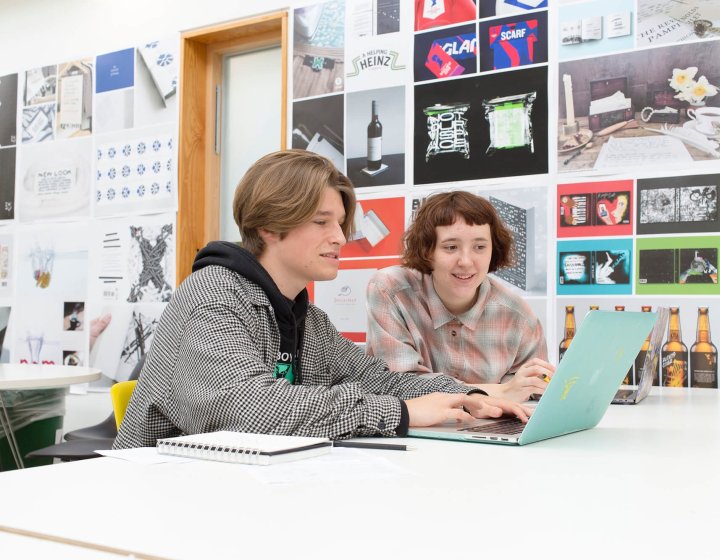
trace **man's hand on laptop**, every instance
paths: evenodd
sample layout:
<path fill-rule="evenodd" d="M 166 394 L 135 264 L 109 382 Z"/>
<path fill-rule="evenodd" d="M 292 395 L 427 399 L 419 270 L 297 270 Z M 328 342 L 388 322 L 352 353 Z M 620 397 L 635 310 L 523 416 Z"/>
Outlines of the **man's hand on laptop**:
<path fill-rule="evenodd" d="M 461 393 L 445 393 L 437 392 L 404 401 L 409 412 L 409 427 L 424 427 L 431 426 L 452 420 L 461 421 L 471 421 L 474 417 L 463 409 L 468 401 L 468 396 Z"/>
<path fill-rule="evenodd" d="M 548 382 L 552 377 L 555 371 L 555 365 L 539 358 L 533 358 L 520 366 L 507 382 L 496 384 L 468 384 L 483 390 L 489 395 L 517 402 L 525 402 L 533 395 L 543 395 Z"/>
<path fill-rule="evenodd" d="M 487 396 L 477 393 L 469 395 L 444 393 L 432 393 L 424 396 L 404 401 L 409 412 L 410 427 L 424 427 L 436 425 L 450 420 L 463 421 L 471 421 L 476 418 L 497 418 L 503 415 L 515 416 L 526 423 L 533 410 L 516 403 L 505 399 Z"/>
<path fill-rule="evenodd" d="M 482 395 L 478 393 L 475 393 L 470 395 L 466 395 L 466 400 L 470 401 L 471 405 L 465 404 L 464 407 L 474 418 L 498 418 L 504 415 L 509 416 L 514 416 L 526 423 L 532 413 L 532 409 L 515 402 L 502 398 Z"/>

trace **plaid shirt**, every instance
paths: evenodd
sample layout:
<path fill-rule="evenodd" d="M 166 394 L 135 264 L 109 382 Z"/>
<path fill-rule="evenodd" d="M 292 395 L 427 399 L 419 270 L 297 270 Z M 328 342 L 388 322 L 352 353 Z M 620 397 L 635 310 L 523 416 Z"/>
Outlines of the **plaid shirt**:
<path fill-rule="evenodd" d="M 434 372 L 447 374 L 465 383 L 500 383 L 506 374 L 513 373 L 524 363 L 535 356 L 547 360 L 547 348 L 541 324 L 524 301 L 501 285 L 500 281 L 490 276 L 481 284 L 477 301 L 471 309 L 457 317 L 447 310 L 434 289 L 431 276 L 398 265 L 378 271 L 369 282 L 367 290 L 368 320 L 367 354 L 384 359 L 391 370 L 422 373 Z"/>
<path fill-rule="evenodd" d="M 191 274 L 174 294 L 161 319 L 113 448 L 154 446 L 158 438 L 220 430 L 338 438 L 375 435 L 394 436 L 401 419 L 401 399 L 405 400 L 433 392 L 466 393 L 467 389 L 446 376 L 426 380 L 411 374 L 390 372 L 382 361 L 365 355 L 356 345 L 340 335 L 322 311 L 310 304 L 306 318 L 301 362 L 303 384 L 290 384 L 284 379 L 274 379 L 273 373 L 280 347 L 280 335 L 270 302 L 261 288 L 235 272 L 220 266 L 209 266 Z"/>

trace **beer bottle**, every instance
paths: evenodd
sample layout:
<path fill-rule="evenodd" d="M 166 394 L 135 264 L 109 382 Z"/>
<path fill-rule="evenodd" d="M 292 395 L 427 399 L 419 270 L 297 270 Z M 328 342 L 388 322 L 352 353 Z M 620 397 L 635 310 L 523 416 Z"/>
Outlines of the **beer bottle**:
<path fill-rule="evenodd" d="M 717 348 L 711 341 L 710 333 L 709 312 L 707 307 L 699 307 L 698 312 L 696 342 L 691 346 L 690 353 L 690 372 L 692 380 L 691 387 L 712 388 L 718 388 L 718 377 Z"/>
<path fill-rule="evenodd" d="M 576 331 L 574 311 L 574 306 L 565 306 L 565 318 L 564 337 L 559 346 L 559 356 L 558 361 L 561 360 L 571 343 Z"/>
<path fill-rule="evenodd" d="M 631 366 L 622 382 L 623 385 L 631 385 L 633 382 L 633 367 L 631 364 Z M 625 306 L 623 305 L 617 305 L 614 307 L 615 311 L 623 311 L 625 310 Z"/>
<path fill-rule="evenodd" d="M 668 338 L 666 342 L 662 347 L 661 358 L 662 385 L 666 387 L 688 387 L 688 377 L 687 373 L 688 365 L 688 353 L 687 346 L 682 342 L 679 312 L 679 307 L 671 307 L 668 325 Z"/>
<path fill-rule="evenodd" d="M 640 375 L 644 366 L 647 353 L 650 346 L 650 337 L 651 333 L 649 333 L 640 350 L 635 360 L 635 364 L 636 384 L 640 385 Z M 641 312 L 652 312 L 652 307 L 650 306 L 641 306 Z M 654 384 L 657 384 L 657 371 L 652 372 L 652 377 Z"/>

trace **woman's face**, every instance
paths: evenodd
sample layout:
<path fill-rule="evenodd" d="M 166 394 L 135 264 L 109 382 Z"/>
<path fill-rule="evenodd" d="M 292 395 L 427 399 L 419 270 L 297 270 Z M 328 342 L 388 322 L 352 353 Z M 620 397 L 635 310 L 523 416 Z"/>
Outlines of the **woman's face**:
<path fill-rule="evenodd" d="M 448 310 L 457 315 L 467 311 L 476 301 L 479 286 L 485 279 L 489 270 L 493 249 L 490 225 L 469 225 L 459 216 L 453 225 L 436 227 L 436 242 L 432 257 L 432 279 L 436 292 Z"/>

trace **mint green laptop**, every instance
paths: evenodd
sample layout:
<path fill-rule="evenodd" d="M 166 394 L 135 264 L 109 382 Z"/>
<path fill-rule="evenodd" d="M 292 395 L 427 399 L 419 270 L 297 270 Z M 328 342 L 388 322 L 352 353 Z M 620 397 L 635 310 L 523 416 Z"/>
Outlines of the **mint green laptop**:
<path fill-rule="evenodd" d="M 471 423 L 452 422 L 425 428 L 410 428 L 408 436 L 417 437 L 512 445 L 523 445 L 595 427 L 606 411 L 657 319 L 655 312 L 620 312 L 595 310 L 587 314 L 527 424 L 523 424 L 515 418 L 505 418 L 498 420 L 478 420 Z"/>

